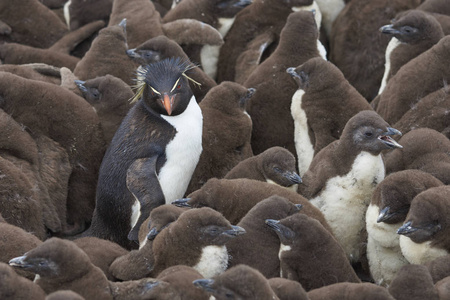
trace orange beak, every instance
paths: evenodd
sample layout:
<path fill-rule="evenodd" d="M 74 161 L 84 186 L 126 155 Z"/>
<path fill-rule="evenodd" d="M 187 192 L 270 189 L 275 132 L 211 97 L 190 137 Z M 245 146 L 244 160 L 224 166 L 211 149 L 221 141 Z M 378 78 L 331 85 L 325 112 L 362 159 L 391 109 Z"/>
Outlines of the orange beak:
<path fill-rule="evenodd" d="M 171 115 L 173 108 L 173 103 L 175 95 L 174 95 L 170 97 L 166 94 L 168 93 L 164 93 L 164 97 L 162 102 L 163 102 L 164 107 L 169 115 Z"/>

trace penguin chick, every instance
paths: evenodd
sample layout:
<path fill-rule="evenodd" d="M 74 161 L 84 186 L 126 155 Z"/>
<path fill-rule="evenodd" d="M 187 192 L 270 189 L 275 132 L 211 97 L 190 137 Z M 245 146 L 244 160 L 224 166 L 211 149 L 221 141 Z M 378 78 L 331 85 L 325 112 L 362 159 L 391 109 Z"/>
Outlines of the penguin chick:
<path fill-rule="evenodd" d="M 200 188 L 209 178 L 222 178 L 237 164 L 253 155 L 251 144 L 252 121 L 246 111 L 246 105 L 251 98 L 255 91 L 252 87 L 248 89 L 237 83 L 231 82 L 222 82 L 221 84 L 211 89 L 199 105 L 202 111 L 203 119 L 203 133 L 202 140 L 203 150 L 186 192 L 188 194 Z"/>
<path fill-rule="evenodd" d="M 119 78 L 112 75 L 106 75 L 84 81 L 78 80 L 74 81 L 85 99 L 93 106 L 99 117 L 102 127 L 106 144 L 108 146 L 126 114 L 127 114 L 132 105 L 129 100 L 132 99 L 134 94 L 129 85 Z"/>
<path fill-rule="evenodd" d="M 181 214 L 179 218 L 166 230 L 161 231 L 156 237 L 153 242 L 153 250 L 155 261 L 154 269 L 151 275 L 156 276 L 168 267 L 180 264 L 191 266 L 206 278 L 210 278 L 224 272 L 228 265 L 228 255 L 226 244 L 230 239 L 245 233 L 244 229 L 237 226 L 233 226 L 218 212 L 210 208 L 205 207 L 203 208 L 189 210 Z"/>
<path fill-rule="evenodd" d="M 63 174 L 71 172 L 68 183 L 56 178 L 60 187 L 58 193 L 58 205 L 64 200 L 67 204 L 67 226 L 73 228 L 72 232 L 80 232 L 85 228 L 85 224 L 90 222 L 94 208 L 94 198 L 99 166 L 104 153 L 104 141 L 102 137 L 99 119 L 92 107 L 82 98 L 60 86 L 43 82 L 27 79 L 5 72 L 0 72 L 0 94 L 3 99 L 0 103 L 0 107 L 16 121 L 26 127 L 31 136 L 35 139 L 41 139 L 46 143 L 40 146 L 58 153 L 58 157 L 54 172 L 65 179 L 70 174 Z M 49 176 L 48 180 L 54 182 L 55 178 Z M 67 164 L 67 157 L 71 168 Z M 31 94 L 35 97 L 25 96 Z"/>
<path fill-rule="evenodd" d="M 159 297 L 156 299 L 189 299 L 208 300 L 209 296 L 207 292 L 197 288 L 192 284 L 192 282 L 199 279 L 203 279 L 203 277 L 198 271 L 191 267 L 183 265 L 179 265 L 175 266 L 169 267 L 163 271 L 158 275 L 157 280 L 168 284 L 164 286 L 162 285 L 160 286 L 166 288 L 157 289 L 160 287 L 155 287 L 155 294 L 159 295 L 163 293 L 167 293 L 167 290 L 170 290 L 171 294 L 170 298 Z"/>
<path fill-rule="evenodd" d="M 450 276 L 450 255 L 446 255 L 446 256 L 439 257 L 431 261 L 427 262 L 424 264 L 428 269 L 432 277 L 433 281 L 435 284 L 439 281 L 449 276 Z"/>
<path fill-rule="evenodd" d="M 119 24 L 124 19 L 126 19 L 127 25 L 127 43 L 130 48 L 134 48 L 151 38 L 164 34 L 162 27 L 161 17 L 154 5 L 152 1 L 142 0 L 136 0 L 131 3 L 126 0 L 117 0 L 113 2 L 112 9 L 109 20 L 108 26 Z"/>
<path fill-rule="evenodd" d="M 308 292 L 308 296 L 310 300 L 394 300 L 395 298 L 390 294 L 386 288 L 377 285 L 372 283 L 356 283 L 345 282 L 333 284 L 316 289 Z"/>
<path fill-rule="evenodd" d="M 450 186 L 441 186 L 429 189 L 419 194 L 412 200 L 410 209 L 404 224 L 398 229 L 397 233 L 400 234 L 400 245 L 402 253 L 409 262 L 413 264 L 422 264 L 442 256 L 448 255 L 450 250 L 450 239 L 447 231 L 449 219 L 449 209 L 448 200 L 450 196 Z"/>
<path fill-rule="evenodd" d="M 235 81 L 238 64 L 237 61 L 240 57 L 250 57 L 241 61 L 243 67 L 247 66 L 253 70 L 257 66 L 267 58 L 274 50 L 279 41 L 281 31 L 288 17 L 292 12 L 313 5 L 313 0 L 278 1 L 268 0 L 262 1 L 258 0 L 253 2 L 240 11 L 236 16 L 232 25 L 224 39 L 224 44 L 220 50 L 217 75 L 217 82 L 228 81 Z M 250 51 L 255 54 L 248 55 Z"/>
<path fill-rule="evenodd" d="M 244 264 L 256 269 L 262 273 L 266 278 L 279 277 L 280 273 L 280 262 L 278 257 L 279 247 L 279 238 L 273 231 L 269 229 L 265 223 L 265 219 L 281 219 L 301 211 L 301 205 L 292 203 L 288 199 L 275 195 L 267 198 L 256 204 L 237 225 L 245 229 L 246 234 L 238 237 L 228 242 L 227 247 L 228 251 L 231 256 L 229 266 L 232 267 L 240 264 Z"/>
<path fill-rule="evenodd" d="M 438 293 L 439 297 L 439 299 L 449 299 L 450 295 L 450 277 L 446 277 L 435 284 L 435 287 Z"/>
<path fill-rule="evenodd" d="M 12 0 L 8 0 L 0 2 L 0 20 L 11 29 L 5 32 L 10 34 L 0 35 L 0 44 L 9 43 L 16 43 L 38 48 L 47 48 L 52 45 L 68 32 L 67 26 L 63 22 L 55 13 L 45 6 L 39 1 L 34 1 L 22 0 L 18 1 Z"/>
<path fill-rule="evenodd" d="M 297 185 L 302 182 L 301 177 L 296 172 L 296 161 L 294 155 L 284 148 L 280 147 L 271 147 L 258 155 L 250 157 L 240 162 L 227 173 L 224 177 L 224 179 L 229 179 L 246 178 L 276 184 L 297 191 Z"/>
<path fill-rule="evenodd" d="M 257 270 L 245 265 L 238 265 L 229 269 L 225 272 L 211 279 L 199 279 L 192 282 L 197 287 L 202 289 L 213 295 L 214 298 L 218 300 L 230 299 L 267 300 L 279 299 L 275 293 L 271 288 L 266 278 Z"/>
<path fill-rule="evenodd" d="M 30 280 L 18 275 L 12 267 L 3 262 L 0 262 L 0 280 L 2 284 L 0 286 L 0 298 L 6 300 L 22 299 L 39 300 L 45 300 L 46 294 L 41 287 L 35 284 Z"/>
<path fill-rule="evenodd" d="M 357 262 L 360 256 L 359 252 L 361 241 L 361 232 L 365 227 L 365 214 L 376 185 L 384 179 L 385 173 L 385 168 L 381 153 L 384 150 L 403 147 L 390 136 L 402 133 L 392 128 L 376 113 L 372 111 L 361 111 L 351 118 L 347 123 L 339 140 L 335 141 L 324 148 L 315 156 L 308 170 L 303 177 L 303 184 L 299 186 L 299 193 L 309 199 L 311 203 L 320 209 L 331 227 L 336 238 L 343 247 L 351 262 Z"/>
<path fill-rule="evenodd" d="M 256 204 L 269 197 L 275 195 L 286 198 L 293 203 L 302 205 L 301 213 L 306 214 L 318 220 L 326 228 L 331 230 L 324 217 L 318 208 L 311 204 L 308 200 L 297 193 L 289 190 L 280 186 L 260 181 L 242 178 L 240 179 L 220 179 L 212 178 L 200 189 L 187 196 L 190 198 L 180 199 L 172 203 L 178 206 L 198 208 L 206 206 L 220 212 L 228 220 L 233 224 L 238 224 L 241 220 Z"/>
<path fill-rule="evenodd" d="M 368 234 L 367 249 L 367 256 L 371 275 L 378 285 L 388 286 L 400 268 L 408 263 L 401 252 L 399 242 L 399 237 L 396 231 L 402 224 L 406 218 L 411 202 L 416 195 L 429 188 L 444 185 L 440 181 L 428 173 L 418 170 L 405 170 L 390 174 L 382 181 L 378 184 L 372 196 L 372 199 L 366 213 L 366 229 Z"/>
<path fill-rule="evenodd" d="M 274 278 L 271 278 L 268 280 L 269 284 L 272 289 L 276 294 L 280 300 L 308 300 L 307 292 L 305 290 L 299 282 L 283 278 L 278 277 Z"/>
<path fill-rule="evenodd" d="M 368 102 L 344 77 L 341 71 L 333 64 L 319 57 L 310 59 L 301 65 L 295 68 L 289 68 L 285 71 L 292 76 L 298 86 L 298 90 L 292 95 L 291 112 L 294 122 L 294 138 L 300 173 L 304 174 L 307 170 L 315 154 L 327 145 L 339 138 L 348 120 L 362 110 L 373 110 Z"/>
<path fill-rule="evenodd" d="M 173 222 L 177 220 L 180 215 L 189 208 L 181 207 L 173 206 L 175 205 L 164 204 L 153 209 L 150 213 L 149 217 L 143 222 L 139 231 L 139 243 L 141 248 L 145 245 L 148 240 L 153 240 L 159 232 L 168 226 Z"/>
<path fill-rule="evenodd" d="M 181 19 L 195 19 L 211 26 L 217 30 L 222 37 L 225 37 L 232 26 L 234 22 L 236 14 L 252 2 L 248 0 L 186 0 L 181 2 L 172 9 L 164 16 L 163 21 L 166 24 L 170 22 L 175 22 Z M 209 44 L 203 45 L 183 45 L 183 47 L 190 58 L 200 63 L 202 68 L 209 77 L 215 79 L 217 74 L 217 68 L 219 53 L 223 42 L 219 45 L 213 45 Z"/>
<path fill-rule="evenodd" d="M 0 247 L 2 250 L 0 256 L 0 262 L 4 263 L 8 263 L 10 259 L 19 256 L 28 251 L 33 249 L 43 242 L 31 233 L 21 228 L 8 223 L 4 219 L 0 213 Z M 19 270 L 16 270 L 16 273 L 21 276 L 25 277 L 29 279 L 34 279 L 34 274 L 33 274 Z"/>
<path fill-rule="evenodd" d="M 330 37 L 330 60 L 340 69 L 351 85 L 355 87 L 362 96 L 370 102 L 377 96 L 383 75 L 385 59 L 384 56 L 386 48 L 389 42 L 389 38 L 381 34 L 378 30 L 381 26 L 389 23 L 399 12 L 415 8 L 420 4 L 421 0 L 378 0 L 374 2 L 358 1 L 350 1 L 339 14 L 333 24 L 332 31 Z M 392 125 L 394 121 L 386 119 Z"/>
<path fill-rule="evenodd" d="M 422 299 L 439 300 L 438 293 L 434 286 L 432 278 L 426 267 L 422 265 L 410 264 L 402 267 L 397 273 L 388 288 L 389 293 L 397 300 L 418 300 Z"/>
<path fill-rule="evenodd" d="M 448 107 L 450 107 L 450 90 L 445 87 L 423 97 L 412 109 L 408 110 L 394 126 L 404 134 L 405 134 L 412 130 L 424 127 L 433 129 L 446 135 L 450 140 L 450 121 L 448 117 Z"/>
<path fill-rule="evenodd" d="M 303 214 L 295 214 L 280 220 L 267 219 L 265 222 L 268 226 L 277 233 L 280 240 L 279 256 L 280 260 L 280 277 L 300 282 L 306 291 L 318 288 L 339 282 L 360 282 L 347 257 L 343 249 L 331 233 L 324 228 L 319 222 Z"/>
<path fill-rule="evenodd" d="M 397 72 L 395 76 L 390 79 L 382 93 L 377 97 L 379 97 L 376 110 L 387 122 L 394 124 L 425 95 L 440 89 L 446 85 L 445 82 L 450 79 L 450 73 L 444 66 L 450 61 L 450 57 L 448 54 L 450 50 L 450 36 L 445 36 L 439 40 L 439 42 L 401 67 Z M 434 70 L 430 73 L 426 70 Z M 420 81 L 420 85 L 415 84 Z"/>
<path fill-rule="evenodd" d="M 8 264 L 14 267 L 30 271 L 38 275 L 34 282 L 44 290 L 47 294 L 63 289 L 72 290 L 78 293 L 86 299 L 112 299 L 109 283 L 102 271 L 91 263 L 88 256 L 78 247 L 73 242 L 53 237 L 47 240 L 37 247 L 22 256 L 11 259 Z"/>
<path fill-rule="evenodd" d="M 109 270 L 115 278 L 122 280 L 137 280 L 151 275 L 155 263 L 152 244 L 154 239 L 162 230 L 166 228 L 178 218 L 188 208 L 180 208 L 173 205 L 165 204 L 152 210 L 146 221 L 142 224 L 139 232 L 140 237 L 140 243 L 139 250 L 132 250 L 129 253 L 118 258 L 111 264 Z"/>
<path fill-rule="evenodd" d="M 450 184 L 450 157 L 449 153 L 450 147 L 450 140 L 444 134 L 440 133 L 435 130 L 427 128 L 419 128 L 409 132 L 400 138 L 399 142 L 404 146 L 404 149 L 397 149 L 391 152 L 385 154 L 386 170 L 387 174 L 406 169 L 418 169 L 423 171 L 429 173 L 447 185 Z"/>
<path fill-rule="evenodd" d="M 149 64 L 172 57 L 181 57 L 188 62 L 189 58 L 180 46 L 174 41 L 165 36 L 158 36 L 144 42 L 135 48 L 127 50 L 127 53 L 129 57 L 138 64 L 143 65 Z M 195 66 L 189 70 L 187 74 L 194 80 L 188 82 L 196 98 L 197 102 L 200 102 L 211 88 L 217 85 L 217 83 L 207 75 L 203 71 L 199 66 Z"/>
<path fill-rule="evenodd" d="M 128 47 L 127 40 L 126 19 L 100 30 L 97 36 L 93 41 L 89 49 L 79 62 L 77 64 L 73 72 L 79 79 L 84 81 L 109 74 L 119 78 L 131 86 L 134 84 L 133 77 L 136 67 L 136 66 L 126 53 Z"/>
<path fill-rule="evenodd" d="M 137 103 L 130 109 L 113 138 L 100 167 L 95 209 L 90 234 L 102 238 L 109 239 L 125 247 L 130 247 L 127 237 L 137 242 L 140 226 L 152 209 L 165 203 L 169 203 L 183 196 L 202 151 L 202 114 L 189 86 L 185 73 L 190 67 L 189 63 L 178 58 L 165 60 L 146 66 L 142 75 L 143 79 L 136 94 Z"/>
<path fill-rule="evenodd" d="M 319 34 L 313 11 L 300 11 L 290 14 L 280 34 L 280 41 L 272 55 L 259 65 L 246 79 L 243 86 L 255 88 L 256 92 L 249 103 L 248 112 L 253 121 L 252 140 L 253 153 L 258 154 L 273 146 L 279 146 L 284 147 L 292 153 L 296 153 L 294 138 L 294 123 L 291 113 L 291 99 L 297 89 L 297 85 L 286 72 L 287 68 L 293 65 L 299 65 L 311 58 L 320 56 L 317 42 Z M 300 29 L 302 34 L 297 34 Z"/>
<path fill-rule="evenodd" d="M 72 31 L 77 29 L 87 24 L 97 20 L 103 20 L 104 22 L 108 22 L 111 13 L 113 1 L 111 0 L 72 0 L 66 2 L 64 6 L 64 17 L 68 28 Z"/>
<path fill-rule="evenodd" d="M 385 60 L 385 69 L 378 94 L 382 93 L 387 83 L 391 77 L 395 75 L 400 68 L 409 61 L 430 48 L 440 40 L 444 35 L 441 25 L 431 14 L 416 9 L 398 13 L 391 24 L 380 27 L 380 31 L 384 34 L 391 36 L 391 39 L 386 49 Z"/>

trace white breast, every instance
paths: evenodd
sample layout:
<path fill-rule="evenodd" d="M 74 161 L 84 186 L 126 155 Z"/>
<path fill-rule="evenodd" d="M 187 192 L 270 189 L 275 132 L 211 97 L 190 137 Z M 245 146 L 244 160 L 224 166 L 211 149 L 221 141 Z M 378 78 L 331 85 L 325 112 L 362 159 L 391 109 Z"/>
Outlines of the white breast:
<path fill-rule="evenodd" d="M 70 31 L 70 16 L 69 7 L 71 4 L 71 0 L 70 0 L 66 2 L 63 8 L 64 17 L 68 28 Z"/>
<path fill-rule="evenodd" d="M 293 118 L 294 122 L 294 139 L 296 151 L 298 159 L 297 158 L 299 173 L 302 175 L 307 171 L 312 160 L 314 155 L 314 148 L 310 139 L 308 131 L 307 118 L 305 111 L 301 108 L 302 102 L 302 98 L 305 93 L 304 90 L 298 89 L 294 94 L 292 98 L 291 107 L 291 114 Z"/>
<path fill-rule="evenodd" d="M 199 262 L 192 268 L 196 269 L 204 278 L 211 278 L 218 275 L 222 273 L 227 269 L 228 265 L 228 258 L 229 258 L 226 246 L 221 246 L 211 245 L 203 248 Z"/>
<path fill-rule="evenodd" d="M 431 241 L 424 242 L 419 244 L 412 241 L 410 238 L 400 234 L 400 247 L 403 254 L 408 261 L 412 264 L 423 264 L 449 254 L 449 252 L 443 249 L 439 249 L 431 246 Z"/>
<path fill-rule="evenodd" d="M 201 64 L 203 71 L 210 77 L 214 79 L 216 78 L 217 70 L 217 65 L 221 46 L 215 45 L 204 45 L 201 50 L 200 54 Z M 219 25 L 218 30 L 221 35 L 224 38 L 230 29 L 234 22 L 235 18 L 219 18 Z"/>
<path fill-rule="evenodd" d="M 337 176 L 328 180 L 326 185 L 322 192 L 315 198 L 311 199 L 310 202 L 321 210 L 333 231 L 335 236 L 342 246 L 347 255 L 352 262 L 359 261 L 359 253 L 360 235 L 365 226 L 365 217 L 366 211 L 377 183 L 384 179 L 385 171 L 384 164 L 381 155 L 375 156 L 367 152 L 362 151 L 356 158 L 349 173 L 343 176 Z"/>
<path fill-rule="evenodd" d="M 341 10 L 345 7 L 345 2 L 342 0 L 316 0 L 322 14 L 322 24 L 324 27 L 325 31 L 328 36 L 330 36 L 333 22 L 339 14 Z"/>
<path fill-rule="evenodd" d="M 165 197 L 166 203 L 170 203 L 175 200 L 183 197 L 196 166 L 202 151 L 202 129 L 203 119 L 201 111 L 196 101 L 194 95 L 190 101 L 189 105 L 183 113 L 177 116 L 161 116 L 175 128 L 177 132 L 174 138 L 166 147 L 166 163 L 158 175 L 159 180 L 163 193 Z"/>
<path fill-rule="evenodd" d="M 390 58 L 391 54 L 396 47 L 402 43 L 396 38 L 394 36 L 390 41 L 386 49 L 385 56 L 385 69 L 380 88 L 378 94 L 381 94 L 384 90 L 387 84 L 389 72 L 390 72 L 391 65 Z"/>
<path fill-rule="evenodd" d="M 396 232 L 401 225 L 402 224 L 387 224 L 383 222 L 377 223 L 379 212 L 378 206 L 370 204 L 367 210 L 366 217 L 366 228 L 368 233 L 367 250 L 367 255 L 370 271 L 373 278 L 377 284 L 385 286 L 390 284 L 399 269 L 409 263 L 407 261 L 401 252 L 399 242 L 399 236 Z"/>

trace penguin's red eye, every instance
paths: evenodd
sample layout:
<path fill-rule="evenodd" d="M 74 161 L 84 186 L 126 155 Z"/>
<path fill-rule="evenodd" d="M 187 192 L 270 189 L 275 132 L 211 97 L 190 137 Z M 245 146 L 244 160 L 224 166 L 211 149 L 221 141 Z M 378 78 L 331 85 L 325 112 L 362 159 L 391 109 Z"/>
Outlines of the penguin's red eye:
<path fill-rule="evenodd" d="M 181 87 L 181 83 L 180 83 L 175 87 L 178 89 L 182 88 Z"/>

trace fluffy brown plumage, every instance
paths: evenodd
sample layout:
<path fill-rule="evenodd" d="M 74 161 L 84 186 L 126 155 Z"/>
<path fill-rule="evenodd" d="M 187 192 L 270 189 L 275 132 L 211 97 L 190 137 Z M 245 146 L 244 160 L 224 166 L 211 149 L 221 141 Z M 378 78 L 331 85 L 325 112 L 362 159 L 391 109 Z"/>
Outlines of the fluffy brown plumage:
<path fill-rule="evenodd" d="M 444 67 L 450 60 L 449 50 L 450 48 L 450 37 L 447 36 L 442 38 L 439 42 L 429 49 L 411 60 L 402 67 L 389 81 L 382 93 L 378 96 L 379 98 L 376 110 L 386 121 L 393 124 L 398 121 L 401 117 L 425 95 L 440 89 L 444 87 L 444 83 L 450 79 L 450 72 Z M 427 70 L 433 70 L 431 73 Z M 420 80 L 421 84 L 417 85 Z"/>
<path fill-rule="evenodd" d="M 330 37 L 330 61 L 334 63 L 343 73 L 348 80 L 361 94 L 365 98 L 370 102 L 377 95 L 383 75 L 385 58 L 384 60 L 384 55 L 389 39 L 377 31 L 380 27 L 388 23 L 398 12 L 416 7 L 420 4 L 421 0 L 398 0 L 394 1 L 386 0 L 379 0 L 375 1 L 367 0 L 351 0 L 340 13 L 334 22 Z"/>
<path fill-rule="evenodd" d="M 203 127 L 202 144 L 203 150 L 186 192 L 187 195 L 200 188 L 209 178 L 222 178 L 239 162 L 252 156 L 251 137 L 252 121 L 246 112 L 246 105 L 254 93 L 254 89 L 247 89 L 241 85 L 233 82 L 223 82 L 219 85 L 211 89 L 200 104 L 203 117 Z"/>
<path fill-rule="evenodd" d="M 278 235 L 280 242 L 279 254 L 280 262 L 280 277 L 300 282 L 306 291 L 318 288 L 339 282 L 353 282 L 358 283 L 360 281 L 352 267 L 343 248 L 330 232 L 323 227 L 318 221 L 303 214 L 294 214 L 280 220 L 269 219 L 265 220 L 266 224 Z"/>
<path fill-rule="evenodd" d="M 300 205 L 296 205 L 285 198 L 274 195 L 256 204 L 241 220 L 238 225 L 246 230 L 246 234 L 238 237 L 228 242 L 227 247 L 231 256 L 229 267 L 244 264 L 256 269 L 263 274 L 266 278 L 280 277 L 280 263 L 278 255 L 279 251 L 279 240 L 277 236 L 265 223 L 265 219 L 282 219 L 293 214 L 299 213 L 301 209 Z"/>
<path fill-rule="evenodd" d="M 301 183 L 301 178 L 296 172 L 296 163 L 295 156 L 283 147 L 272 147 L 258 155 L 250 157 L 240 162 L 227 173 L 224 178 L 229 179 L 245 178 L 250 179 L 277 184 L 284 187 L 291 188 L 295 191 L 297 190 L 296 184 Z"/>
<path fill-rule="evenodd" d="M 113 1 L 113 3 L 108 26 L 112 26 L 120 23 L 123 19 L 127 19 L 127 41 L 129 48 L 134 48 L 151 38 L 164 34 L 162 29 L 161 18 L 152 1 L 140 0 L 136 0 L 131 2 L 127 0 L 120 0 L 116 1 Z"/>
<path fill-rule="evenodd" d="M 56 142 L 67 152 L 72 170 L 68 183 L 67 210 L 67 222 L 72 225 L 75 230 L 83 229 L 85 223 L 90 221 L 94 207 L 94 201 L 95 189 L 98 171 L 104 150 L 104 144 L 98 117 L 89 104 L 80 97 L 62 87 L 47 83 L 22 78 L 9 73 L 2 72 L 0 83 L 1 108 L 10 115 L 18 122 L 30 129 L 31 137 L 36 138 L 44 135 Z M 31 92 L 35 97 L 27 97 Z"/>
<path fill-rule="evenodd" d="M 87 80 L 102 76 L 109 74 L 119 78 L 130 85 L 136 84 L 133 80 L 135 72 L 136 66 L 128 56 L 125 51 L 128 49 L 127 43 L 128 35 L 126 28 L 126 21 L 122 20 L 99 31 L 98 35 L 93 41 L 91 46 L 88 51 L 77 64 L 74 70 L 74 74 L 81 80 Z"/>
<path fill-rule="evenodd" d="M 317 41 L 319 33 L 313 13 L 309 11 L 301 11 L 290 14 L 286 22 L 281 32 L 279 44 L 273 54 L 256 68 L 244 82 L 244 86 L 255 88 L 256 92 L 249 103 L 248 110 L 253 122 L 252 143 L 253 153 L 258 154 L 271 147 L 278 146 L 287 148 L 291 153 L 295 153 L 294 132 L 294 122 L 291 115 L 291 98 L 297 89 L 297 85 L 286 72 L 287 68 L 293 65 L 300 65 L 309 59 L 320 55 L 317 45 Z M 302 34 L 298 36 L 298 30 L 301 30 Z"/>
<path fill-rule="evenodd" d="M 212 178 L 200 189 L 190 194 L 187 199 L 177 201 L 173 204 L 184 206 L 186 205 L 194 208 L 206 206 L 214 209 L 222 213 L 232 224 L 236 224 L 259 202 L 273 195 L 278 195 L 287 199 L 293 203 L 303 205 L 301 212 L 319 220 L 325 228 L 330 228 L 319 210 L 308 202 L 309 201 L 297 193 L 284 188 L 280 186 L 249 179 L 220 179 Z"/>
<path fill-rule="evenodd" d="M 419 128 L 409 132 L 400 138 L 399 142 L 405 147 L 402 149 L 397 149 L 389 153 L 385 153 L 386 174 L 407 169 L 418 169 L 429 173 L 441 181 L 445 184 L 450 184 L 450 157 L 449 153 L 450 145 L 450 140 L 444 135 L 432 129 L 426 128 Z"/>
<path fill-rule="evenodd" d="M 339 139 L 348 120 L 362 110 L 372 110 L 368 102 L 345 78 L 341 71 L 333 64 L 319 57 L 315 57 L 308 60 L 299 66 L 294 68 L 288 68 L 287 71 L 292 77 L 298 85 L 298 90 L 293 94 L 290 109 L 291 114 L 294 121 L 294 138 L 300 173 L 304 174 L 307 170 L 313 158 L 313 156 L 330 143 Z M 327 73 L 327 77 L 322 75 Z"/>

